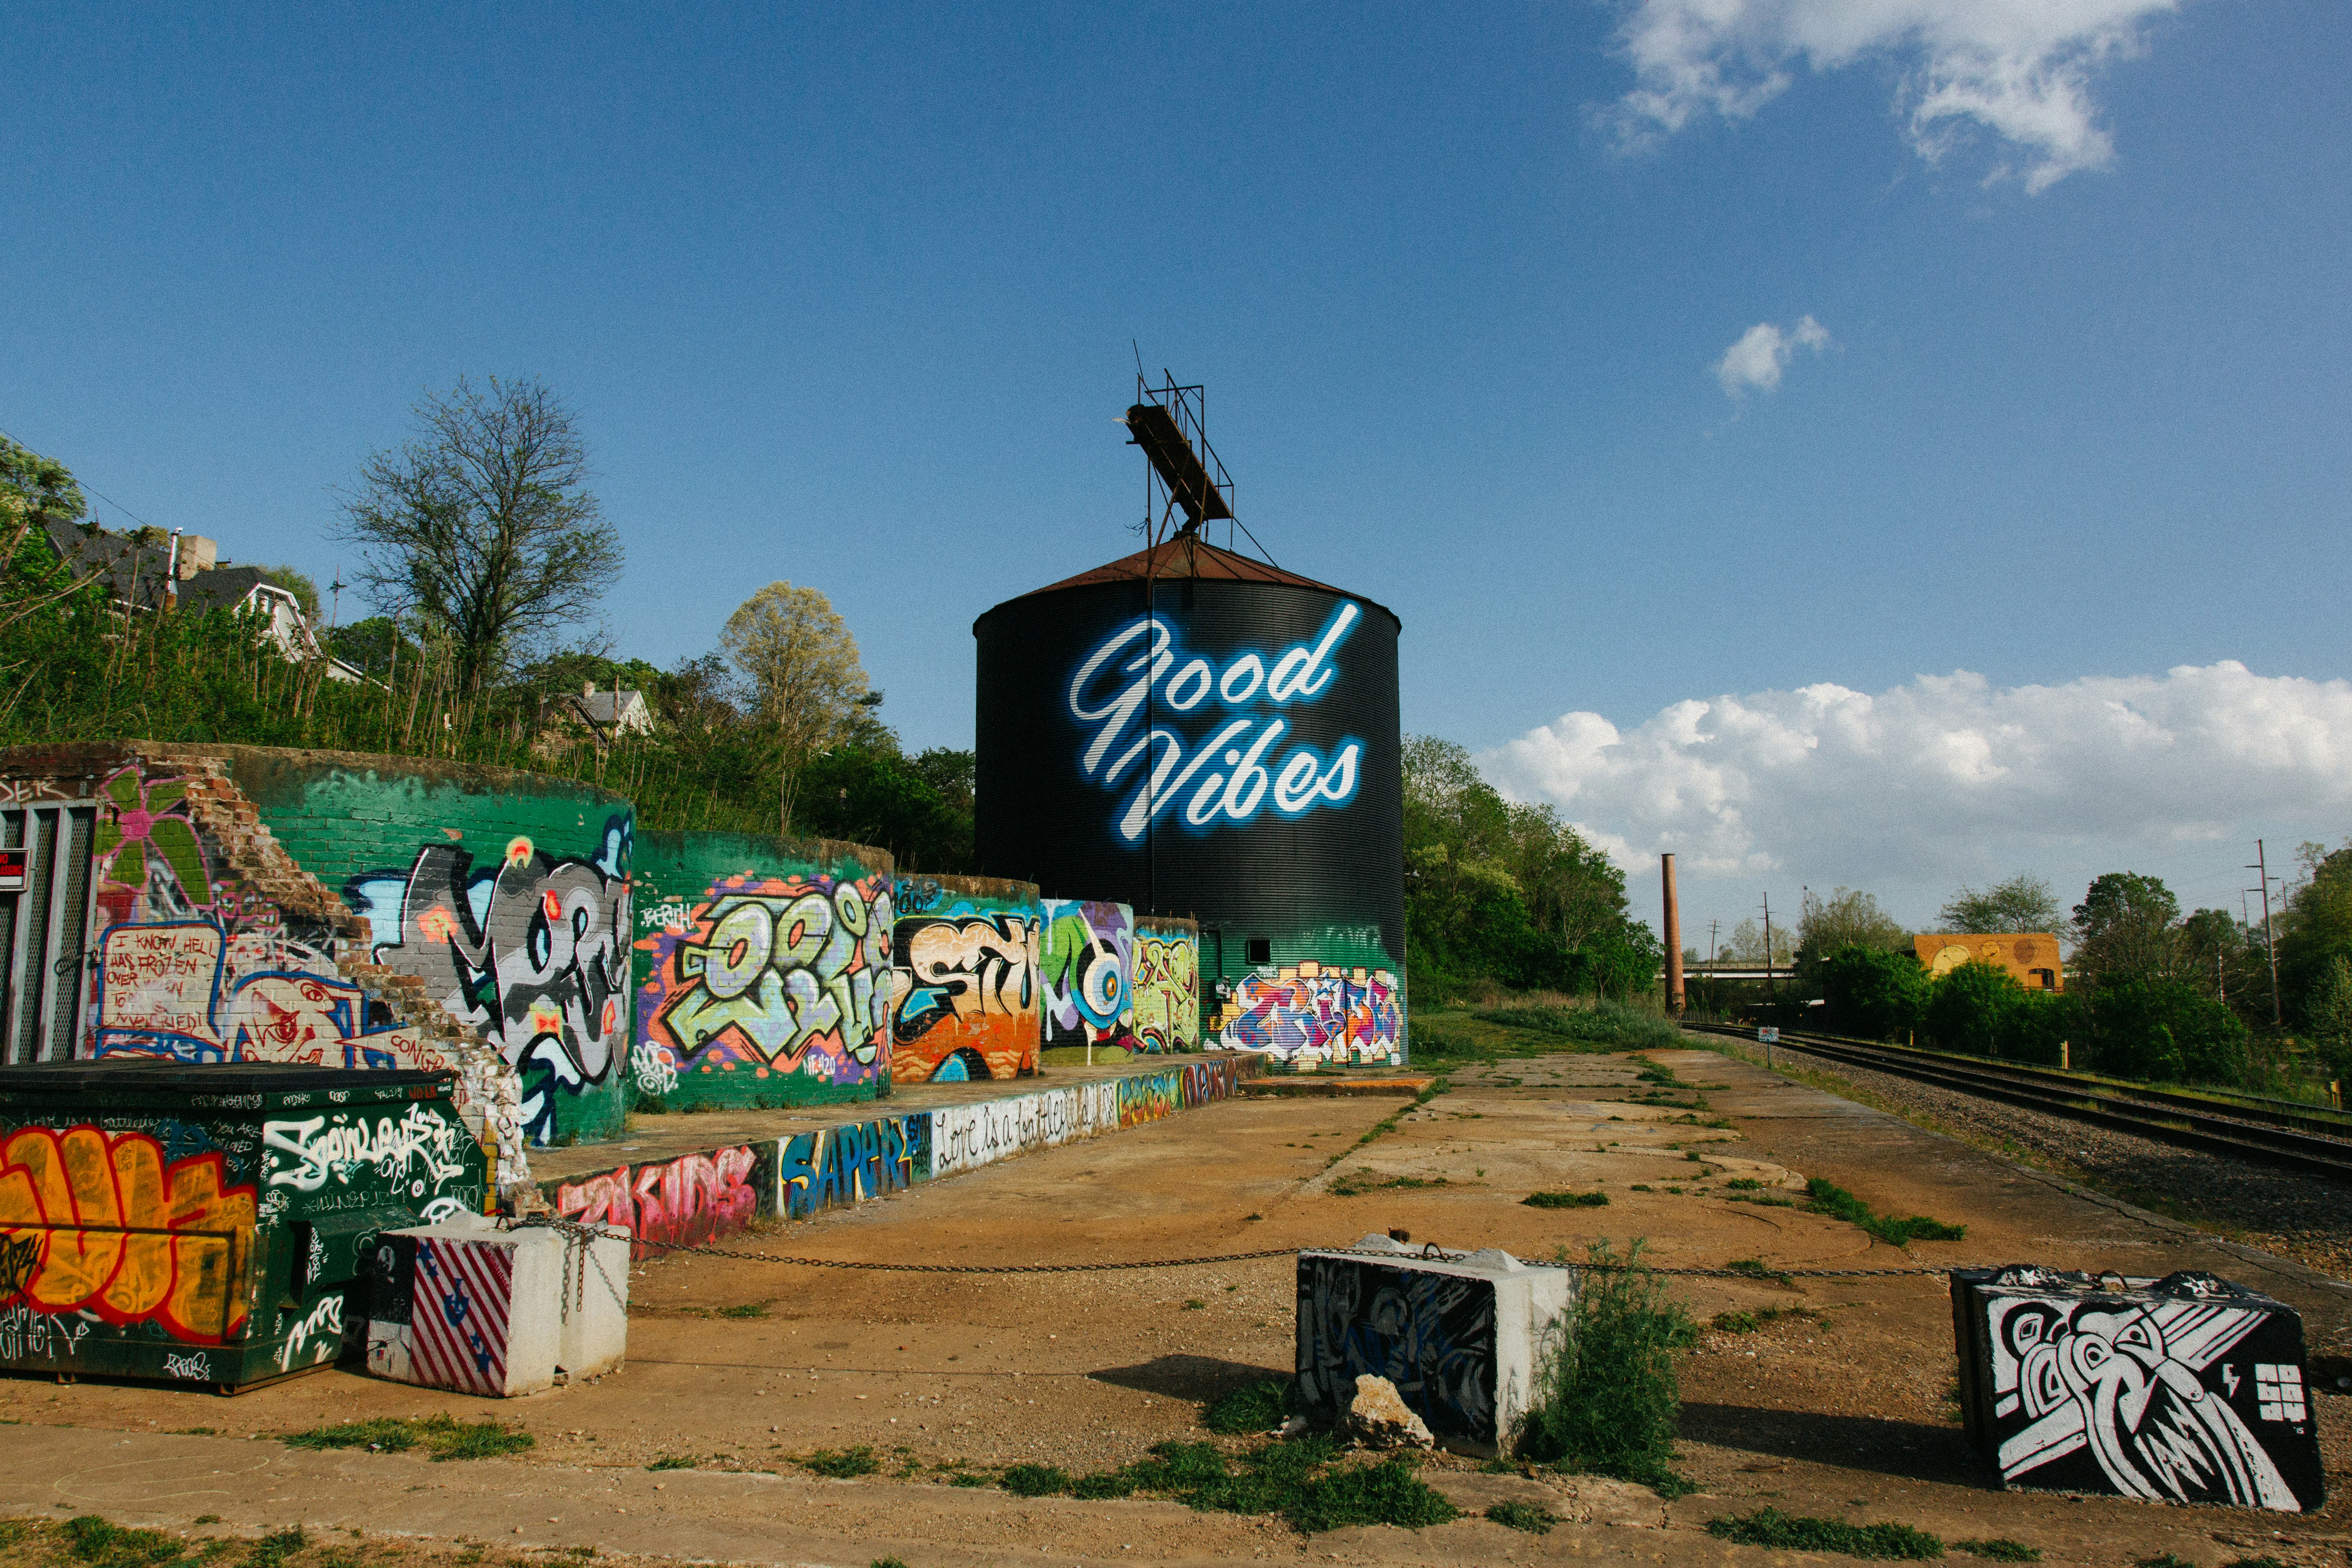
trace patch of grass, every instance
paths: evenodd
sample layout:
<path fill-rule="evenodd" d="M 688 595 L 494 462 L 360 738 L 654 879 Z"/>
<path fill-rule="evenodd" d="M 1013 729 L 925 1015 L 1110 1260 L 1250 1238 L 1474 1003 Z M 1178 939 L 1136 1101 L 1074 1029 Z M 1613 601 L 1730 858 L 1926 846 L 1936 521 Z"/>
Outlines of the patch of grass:
<path fill-rule="evenodd" d="M 1655 1190 L 1648 1184 L 1633 1184 L 1629 1190 L 1636 1192 L 1647 1193 Z"/>
<path fill-rule="evenodd" d="M 255 1542 L 247 1559 L 247 1568 L 281 1568 L 289 1556 L 303 1550 L 308 1542 L 305 1533 L 299 1525 L 261 1537 Z"/>
<path fill-rule="evenodd" d="M 869 1446 L 856 1446 L 841 1450 L 820 1449 L 794 1462 L 815 1474 L 832 1479 L 848 1479 L 876 1473 L 882 1468 Z"/>
<path fill-rule="evenodd" d="M 206 1513 L 196 1516 L 194 1521 L 198 1524 L 216 1523 L 221 1521 L 221 1516 L 215 1513 Z"/>
<path fill-rule="evenodd" d="M 1727 1271 L 1755 1279 L 1769 1280 L 1784 1285 L 1792 1284 L 1790 1275 L 1771 1269 L 1759 1259 L 1752 1258 L 1730 1260 L 1724 1266 Z"/>
<path fill-rule="evenodd" d="M 1927 1560 L 1940 1558 L 1946 1549 L 1938 1537 L 1899 1523 L 1856 1525 L 1843 1521 L 1788 1514 L 1769 1505 L 1751 1515 L 1721 1517 L 1709 1521 L 1706 1528 L 1711 1536 L 1738 1543 L 1788 1551 L 1826 1552 L 1869 1559 Z"/>
<path fill-rule="evenodd" d="M 1696 1341 L 1696 1328 L 1685 1311 L 1666 1297 L 1664 1281 L 1639 1262 L 1643 1244 L 1636 1240 L 1621 1258 L 1606 1240 L 1593 1244 L 1571 1320 L 1539 1373 L 1536 1402 L 1522 1421 L 1516 1449 L 1521 1457 L 1564 1470 L 1607 1475 L 1651 1486 L 1663 1496 L 1681 1496 L 1693 1488 L 1672 1469 L 1674 1429 L 1679 1408 L 1679 1384 L 1672 1352 Z"/>
<path fill-rule="evenodd" d="M 1538 1191 L 1531 1194 L 1521 1201 L 1524 1205 L 1549 1209 L 1561 1209 L 1607 1206 L 1611 1201 L 1607 1194 L 1597 1191 L 1581 1193 L 1560 1191 Z"/>
<path fill-rule="evenodd" d="M 909 1568 L 903 1560 L 893 1556 L 873 1559 L 868 1568 Z"/>
<path fill-rule="evenodd" d="M 157 1531 L 125 1528 L 93 1514 L 68 1519 L 63 1525 L 68 1553 L 79 1562 L 108 1568 L 141 1568 L 177 1561 L 184 1555 L 184 1543 L 176 1538 Z"/>
<path fill-rule="evenodd" d="M 1399 1176 L 1384 1181 L 1373 1179 L 1377 1173 L 1367 1167 L 1360 1167 L 1355 1171 L 1335 1179 L 1328 1190 L 1330 1195 L 1350 1197 L 1379 1190 L 1400 1189 L 1411 1190 L 1443 1187 L 1448 1184 L 1444 1177 L 1427 1178 Z"/>
<path fill-rule="evenodd" d="M 1182 1310 L 1205 1310 L 1206 1302 L 1198 1299 L 1188 1299 L 1185 1302 Z"/>
<path fill-rule="evenodd" d="M 2165 1552 L 2153 1556 L 2137 1560 L 2136 1568 L 2198 1568 L 2193 1562 L 2170 1552 Z"/>
<path fill-rule="evenodd" d="M 1062 1494 L 1070 1491 L 1074 1484 L 1073 1478 L 1058 1467 L 1024 1463 L 1010 1467 L 1003 1472 L 999 1483 L 1004 1490 L 1016 1496 L 1031 1498 Z"/>
<path fill-rule="evenodd" d="M 190 1428 L 173 1429 L 167 1435 L 213 1436 L 217 1435 L 217 1429 L 208 1426 L 194 1426 Z"/>
<path fill-rule="evenodd" d="M 1754 1332 L 1782 1318 L 1819 1320 L 1821 1315 L 1808 1307 L 1762 1309 L 1755 1311 L 1731 1310 L 1717 1313 L 1711 1321 L 1710 1326 L 1719 1331 L 1736 1334 Z"/>
<path fill-rule="evenodd" d="M 1074 1481 L 1071 1493 L 1079 1500 L 1097 1500 L 1131 1496 L 1136 1488 L 1132 1479 L 1120 1471 L 1111 1471 L 1084 1477 Z"/>
<path fill-rule="evenodd" d="M 1450 1079 L 1441 1076 L 1435 1079 L 1405 1106 L 1373 1125 L 1346 1149 L 1333 1154 L 1327 1163 L 1327 1170 L 1336 1165 L 1349 1153 L 1368 1145 L 1396 1129 L 1406 1115 L 1420 1109 L 1440 1094 L 1450 1092 L 1452 1086 Z"/>
<path fill-rule="evenodd" d="M 963 1488 L 980 1488 L 991 1485 L 990 1478 L 984 1475 L 959 1471 L 950 1474 L 948 1478 L 949 1485 Z"/>
<path fill-rule="evenodd" d="M 1736 1177 L 1728 1180 L 1726 1184 L 1728 1189 L 1738 1191 L 1751 1191 L 1759 1189 L 1765 1184 L 1758 1179 L 1746 1177 Z"/>
<path fill-rule="evenodd" d="M 1236 1388 L 1211 1402 L 1203 1410 L 1202 1423 L 1210 1432 L 1226 1436 L 1239 1436 L 1269 1431 L 1281 1426 L 1288 1414 L 1295 1384 L 1289 1378 L 1268 1378 Z"/>
<path fill-rule="evenodd" d="M 1199 1510 L 1252 1514 L 1279 1513 L 1302 1532 L 1313 1533 L 1355 1525 L 1385 1523 L 1418 1529 L 1456 1519 L 1459 1511 L 1420 1479 L 1412 1463 L 1401 1454 L 1369 1466 L 1337 1463 L 1338 1452 L 1330 1438 L 1320 1435 L 1292 1442 L 1267 1443 L 1232 1460 L 1213 1443 L 1169 1441 L 1153 1446 L 1149 1458 L 1115 1470 L 1066 1481 L 1076 1498 L 1097 1500 L 1144 1493 L 1165 1496 Z"/>
<path fill-rule="evenodd" d="M 399 1452 L 424 1447 L 435 1462 L 498 1457 L 535 1447 L 536 1438 L 530 1434 L 505 1427 L 493 1421 L 465 1423 L 445 1413 L 415 1420 L 384 1417 L 329 1426 L 283 1436 L 280 1440 L 289 1447 L 316 1449 L 362 1447 L 383 1452 Z"/>
<path fill-rule="evenodd" d="M 2041 1551 L 2008 1538 L 1991 1538 L 1983 1540 L 1959 1541 L 1949 1543 L 1953 1549 L 1992 1561 L 2005 1563 L 2033 1563 L 2041 1560 Z"/>
<path fill-rule="evenodd" d="M 769 1304 L 765 1302 L 742 1304 L 719 1309 L 715 1315 L 720 1318 L 740 1320 L 766 1318 L 769 1312 Z"/>
<path fill-rule="evenodd" d="M 1913 1239 L 1954 1240 L 1965 1238 L 1966 1225 L 1953 1225 L 1918 1215 L 1905 1219 L 1878 1214 L 1853 1194 L 1824 1178 L 1815 1176 L 1807 1183 L 1810 1206 L 1815 1211 L 1853 1223 L 1874 1237 L 1897 1247 L 1906 1247 Z"/>
<path fill-rule="evenodd" d="M 700 1462 L 698 1456 L 677 1456 L 663 1454 L 645 1467 L 648 1471 L 666 1471 L 695 1468 Z"/>
<path fill-rule="evenodd" d="M 1286 1511 L 1293 1525 L 1307 1534 L 1359 1525 L 1391 1525 L 1417 1530 L 1448 1522 L 1460 1516 L 1458 1509 L 1419 1478 L 1412 1462 L 1396 1454 L 1378 1464 L 1335 1469 L 1303 1485 L 1299 1500 Z"/>
<path fill-rule="evenodd" d="M 1796 1206 L 1791 1199 L 1768 1193 L 1756 1194 L 1741 1193 L 1726 1194 L 1726 1201 L 1748 1204 L 1759 1206 L 1789 1207 Z"/>
<path fill-rule="evenodd" d="M 1523 1038 L 1512 1043 L 1522 1052 L 1528 1048 L 1597 1052 L 1664 1047 L 1678 1048 L 1689 1044 L 1678 1029 L 1656 1014 L 1605 999 L 1587 1005 L 1565 1007 L 1524 1004 L 1489 1008 L 1472 1013 L 1474 1020 L 1515 1032 Z M 1672 1082 L 1671 1078 L 1651 1081 Z"/>
<path fill-rule="evenodd" d="M 1507 1501 L 1489 1506 L 1484 1516 L 1490 1521 L 1512 1529 L 1538 1534 L 1548 1534 L 1559 1521 L 1558 1516 L 1539 1505 L 1516 1501 Z"/>

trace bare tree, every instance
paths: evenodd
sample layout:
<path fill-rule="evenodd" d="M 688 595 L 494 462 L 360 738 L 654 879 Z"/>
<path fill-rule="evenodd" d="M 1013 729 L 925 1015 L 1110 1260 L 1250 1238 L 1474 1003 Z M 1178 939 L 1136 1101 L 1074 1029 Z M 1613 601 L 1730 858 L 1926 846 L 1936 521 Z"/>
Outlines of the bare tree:
<path fill-rule="evenodd" d="M 854 637 L 823 592 L 778 580 L 762 588 L 733 613 L 721 634 L 720 646 L 752 686 L 759 720 L 772 730 L 781 754 L 780 832 L 789 833 L 799 773 L 809 759 L 851 737 L 871 695 Z"/>
<path fill-rule="evenodd" d="M 484 392 L 461 376 L 450 394 L 430 394 L 415 408 L 415 435 L 404 447 L 373 454 L 343 503 L 342 537 L 367 552 L 359 581 L 380 609 L 395 616 L 415 614 L 454 649 L 458 689 L 470 695 L 517 649 L 563 624 L 593 616 L 622 571 L 620 538 L 584 484 L 589 471 L 572 411 L 540 380 L 505 381 L 491 376 Z"/>
<path fill-rule="evenodd" d="M 2021 872 L 1979 892 L 1963 886 L 1945 905 L 1939 914 L 1943 931 L 1956 933 L 2058 932 L 2064 916 L 2049 881 L 2030 872 Z"/>

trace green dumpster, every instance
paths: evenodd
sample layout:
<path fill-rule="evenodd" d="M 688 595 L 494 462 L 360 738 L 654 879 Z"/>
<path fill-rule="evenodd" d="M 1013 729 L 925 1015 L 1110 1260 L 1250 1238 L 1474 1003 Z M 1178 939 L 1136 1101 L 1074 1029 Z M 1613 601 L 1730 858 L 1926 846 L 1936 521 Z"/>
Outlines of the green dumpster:
<path fill-rule="evenodd" d="M 196 1065 L 120 1060 L 0 1067 L 0 1369 L 195 1382 L 227 1391 L 333 1362 L 364 1334 L 367 1313 L 362 1267 L 381 1231 L 484 1210 L 488 1159 L 451 1104 L 452 1074 L 274 1064 Z"/>

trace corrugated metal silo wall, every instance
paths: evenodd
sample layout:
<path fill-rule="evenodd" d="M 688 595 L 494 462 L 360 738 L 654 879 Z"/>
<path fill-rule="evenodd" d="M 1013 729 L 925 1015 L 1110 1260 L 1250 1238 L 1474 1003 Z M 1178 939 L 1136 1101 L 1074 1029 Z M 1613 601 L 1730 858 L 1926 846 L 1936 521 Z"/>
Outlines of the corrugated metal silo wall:
<path fill-rule="evenodd" d="M 1048 896 L 1108 900 L 1201 921 L 1203 1014 L 1213 1007 L 1212 984 L 1306 963 L 1402 973 L 1402 789 L 1395 617 L 1369 601 L 1286 584 L 1185 579 L 1158 584 L 1158 616 L 1148 616 L 1141 582 L 1089 584 L 1008 601 L 976 622 L 978 853 L 984 872 L 1037 882 Z M 1142 799 L 1145 731 L 1163 780 L 1147 831 Z M 1156 624 L 1165 647 L 1159 679 L 1145 682 L 1142 658 Z"/>

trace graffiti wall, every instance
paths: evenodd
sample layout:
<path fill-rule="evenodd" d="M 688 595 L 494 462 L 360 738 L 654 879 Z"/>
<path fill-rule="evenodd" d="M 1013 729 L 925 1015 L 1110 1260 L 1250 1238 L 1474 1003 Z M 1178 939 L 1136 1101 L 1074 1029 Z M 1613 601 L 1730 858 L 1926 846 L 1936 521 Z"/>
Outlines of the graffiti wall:
<path fill-rule="evenodd" d="M 679 833 L 645 835 L 637 851 L 636 1035 L 628 1068 L 636 1094 L 683 1107 L 733 1105 L 782 1107 L 874 1096 L 892 1073 L 890 950 L 894 919 L 889 856 L 860 845 L 725 834 Z"/>
<path fill-rule="evenodd" d="M 1405 1008 L 1402 985 L 1391 972 L 1326 969 L 1310 963 L 1245 975 L 1221 1006 L 1210 1030 L 1222 1048 L 1259 1052 L 1296 1065 L 1402 1065 L 1405 1059 Z"/>
<path fill-rule="evenodd" d="M 824 1208 L 844 1206 L 902 1192 L 932 1177 L 932 1113 L 923 1113 L 857 1122 L 798 1135 L 781 1141 L 771 1213 L 803 1219 Z"/>
<path fill-rule="evenodd" d="M 511 1079 L 513 1128 L 500 1127 L 501 1163 L 527 1166 L 520 1144 L 593 1140 L 618 1131 L 626 1104 L 624 1079 L 632 1014 L 630 867 L 634 816 L 626 799 L 591 784 L 519 772 L 415 759 L 223 746 L 200 749 L 223 763 L 278 845 L 370 923 L 372 946 L 360 955 L 389 976 L 423 983 L 422 996 L 457 1025 L 460 1037 L 488 1047 Z"/>
<path fill-rule="evenodd" d="M 899 1083 L 1013 1078 L 1036 1072 L 1041 1036 L 1040 942 L 1042 920 L 1037 889 L 1027 882 L 944 877 L 899 878 L 895 884 L 893 1080 Z"/>
<path fill-rule="evenodd" d="M 1202 1047 L 1200 934 L 1195 921 L 1161 917 L 1138 917 L 1133 952 L 1133 987 L 1134 1031 L 1138 1047 L 1148 1052 L 1196 1052 Z"/>
<path fill-rule="evenodd" d="M 1124 1052 L 1134 1043 L 1133 971 L 1134 918 L 1130 907 L 1121 904 L 1049 899 L 1041 901 L 1043 926 L 1040 947 L 1044 1047 Z"/>
<path fill-rule="evenodd" d="M 341 1068 L 417 1068 L 454 1073 L 460 1112 L 484 1142 L 519 1141 L 520 1100 L 505 1063 L 420 995 L 404 992 L 370 959 L 367 923 L 286 850 L 236 781 L 225 753 L 203 748 L 157 748 L 150 754 L 98 745 L 9 751 L 0 760 L 13 793 L 89 800 L 92 813 L 88 883 L 89 942 L 80 965 L 83 999 L 72 1053 L 84 1058 L 161 1059 L 193 1064 L 280 1062 Z"/>
<path fill-rule="evenodd" d="M 691 1247 L 740 1232 L 761 1209 L 761 1184 L 755 1173 L 762 1148 L 772 1157 L 772 1145 L 745 1144 L 634 1165 L 624 1164 L 578 1182 L 553 1182 L 551 1199 L 559 1215 L 586 1225 L 607 1225 L 625 1228 L 633 1239 L 633 1258 L 660 1256 L 664 1248 L 647 1243 Z"/>

